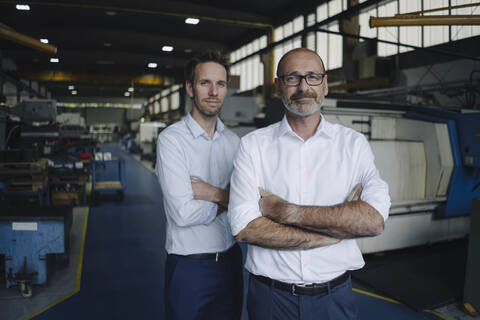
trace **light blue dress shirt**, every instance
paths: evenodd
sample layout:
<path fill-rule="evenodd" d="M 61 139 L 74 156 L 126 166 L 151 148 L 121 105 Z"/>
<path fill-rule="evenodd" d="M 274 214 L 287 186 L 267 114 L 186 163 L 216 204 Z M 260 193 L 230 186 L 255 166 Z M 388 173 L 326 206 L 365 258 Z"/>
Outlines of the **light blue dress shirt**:
<path fill-rule="evenodd" d="M 200 200 L 194 200 L 190 177 L 195 177 L 214 186 L 224 189 L 229 185 L 231 174 L 233 170 L 233 160 L 239 146 L 240 140 L 237 135 L 225 127 L 221 120 L 217 118 L 216 129 L 212 140 L 208 135 L 189 113 L 184 120 L 171 125 L 162 131 L 158 138 L 156 172 L 164 196 L 164 207 L 167 220 L 166 229 L 166 249 L 169 254 L 179 254 L 183 255 L 199 253 L 209 253 L 225 251 L 233 245 L 234 241 L 225 211 L 217 216 L 217 203 Z"/>

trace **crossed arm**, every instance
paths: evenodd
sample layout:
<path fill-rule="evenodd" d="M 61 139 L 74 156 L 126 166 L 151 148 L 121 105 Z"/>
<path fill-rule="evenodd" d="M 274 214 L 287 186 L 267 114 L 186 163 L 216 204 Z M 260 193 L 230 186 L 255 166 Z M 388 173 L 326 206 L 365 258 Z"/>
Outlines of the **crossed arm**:
<path fill-rule="evenodd" d="M 194 200 L 203 200 L 217 203 L 218 205 L 217 215 L 226 210 L 229 200 L 229 191 L 230 189 L 229 185 L 224 189 L 219 188 L 211 185 L 199 179 L 191 177 L 190 180 L 191 180 L 192 190 L 194 194 Z"/>
<path fill-rule="evenodd" d="M 253 220 L 241 231 L 236 235 L 236 240 L 270 248 L 285 249 L 306 249 L 324 246 L 338 243 L 341 239 L 375 234 L 370 234 L 368 229 L 372 227 L 370 223 L 366 222 L 363 216 L 365 209 L 374 209 L 364 202 L 359 200 L 362 189 L 360 183 L 351 191 L 344 204 L 329 207 L 311 206 L 300 206 L 289 203 L 275 195 L 260 189 L 261 198 L 258 205 L 263 216 Z M 373 212 L 372 217 L 381 219 L 381 226 L 383 229 L 383 219 L 380 214 Z M 359 225 L 358 216 L 360 216 L 363 223 Z M 328 217 L 325 221 L 321 218 Z M 346 222 L 351 221 L 351 226 Z M 295 217 L 299 214 L 301 218 Z"/>
<path fill-rule="evenodd" d="M 380 213 L 374 208 L 366 202 L 359 200 L 361 189 L 361 185 L 356 185 L 344 203 L 331 206 L 303 206 L 290 203 L 271 193 L 260 190 L 262 197 L 260 201 L 260 208 L 262 215 L 279 223 L 289 225 L 308 230 L 321 233 L 339 239 L 345 239 L 378 235 L 383 231 L 384 225 L 384 220 Z"/>

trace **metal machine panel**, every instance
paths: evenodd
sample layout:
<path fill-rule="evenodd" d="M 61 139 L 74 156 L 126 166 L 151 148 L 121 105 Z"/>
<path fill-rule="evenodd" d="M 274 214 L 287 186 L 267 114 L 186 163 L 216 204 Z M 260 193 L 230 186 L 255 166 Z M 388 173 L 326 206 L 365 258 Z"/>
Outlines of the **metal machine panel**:
<path fill-rule="evenodd" d="M 426 160 L 423 142 L 418 142 L 371 140 L 370 144 L 375 157 L 375 163 L 382 179 L 386 181 L 389 186 L 390 196 L 392 200 L 425 199 L 426 169 Z"/>
<path fill-rule="evenodd" d="M 396 137 L 396 118 L 373 117 L 371 121 L 372 125 L 371 126 L 371 139 L 387 139 L 394 140 Z"/>
<path fill-rule="evenodd" d="M 249 123 L 253 123 L 254 119 L 258 112 L 259 108 L 253 97 L 245 96 L 230 96 L 225 99 L 225 102 L 220 112 L 220 118 L 224 121 L 228 122 Z"/>
<path fill-rule="evenodd" d="M 396 133 L 397 139 L 411 141 L 423 141 L 425 147 L 426 159 L 428 164 L 427 168 L 426 189 L 425 195 L 428 199 L 446 195 L 446 191 L 448 186 L 454 165 L 450 140 L 448 132 L 448 128 L 445 124 L 441 124 L 423 121 L 408 119 L 397 119 Z"/>
<path fill-rule="evenodd" d="M 0 254 L 5 254 L 5 262 L 6 284 L 7 288 L 21 283 L 36 284 L 45 284 L 47 281 L 47 254 L 62 254 L 68 252 L 68 240 L 70 231 L 72 216 L 72 207 L 59 207 L 55 208 L 45 207 L 8 207 L 4 206 L 0 215 Z"/>
<path fill-rule="evenodd" d="M 57 110 L 56 109 L 56 100 L 30 100 L 26 99 L 21 102 L 13 107 L 13 113 L 17 115 L 25 122 L 31 123 L 32 122 L 52 122 L 56 121 Z"/>
<path fill-rule="evenodd" d="M 384 231 L 381 235 L 371 238 L 358 238 L 357 242 L 363 254 L 370 253 L 403 248 L 452 239 L 464 237 L 468 234 L 470 226 L 470 221 L 469 217 L 460 217 L 453 219 L 433 219 L 431 212 L 424 212 L 420 213 L 414 213 L 403 215 L 398 215 L 390 216 L 386 222 Z"/>
<path fill-rule="evenodd" d="M 408 113 L 404 116 L 428 122 L 437 123 L 442 123 L 447 124 L 454 164 L 454 169 L 450 181 L 448 189 L 448 196 L 446 204 L 438 207 L 436 213 L 438 217 L 450 217 L 471 214 L 471 203 L 472 199 L 480 197 L 480 174 L 478 168 L 474 167 L 464 166 L 462 159 L 461 145 L 462 136 L 459 135 L 458 124 L 463 122 L 458 121 L 459 116 L 457 114 L 435 110 L 424 110 L 426 114 Z M 474 120 L 480 120 L 477 113 L 469 116 Z M 463 130 L 459 132 L 475 132 L 476 129 L 470 127 L 470 130 Z"/>

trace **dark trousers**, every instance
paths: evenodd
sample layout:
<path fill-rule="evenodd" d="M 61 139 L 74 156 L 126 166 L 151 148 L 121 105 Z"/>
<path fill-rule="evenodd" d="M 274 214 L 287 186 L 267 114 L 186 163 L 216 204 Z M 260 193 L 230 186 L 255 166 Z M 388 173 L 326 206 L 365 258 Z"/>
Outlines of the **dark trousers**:
<path fill-rule="evenodd" d="M 272 287 L 258 281 L 250 276 L 249 283 L 247 305 L 249 320 L 292 320 L 322 320 L 326 319 L 330 320 L 357 319 L 357 308 L 354 294 L 352 289 L 350 276 L 347 281 L 330 290 L 326 293 L 313 296 L 309 296 L 295 295 L 290 292 L 283 291 Z"/>
<path fill-rule="evenodd" d="M 217 261 L 213 259 L 196 259 L 175 255 L 168 255 L 165 270 L 165 308 L 167 320 L 206 319 L 217 319 L 221 320 L 240 319 L 242 308 L 243 287 L 242 256 L 241 250 L 238 245 L 235 245 L 231 254 Z"/>

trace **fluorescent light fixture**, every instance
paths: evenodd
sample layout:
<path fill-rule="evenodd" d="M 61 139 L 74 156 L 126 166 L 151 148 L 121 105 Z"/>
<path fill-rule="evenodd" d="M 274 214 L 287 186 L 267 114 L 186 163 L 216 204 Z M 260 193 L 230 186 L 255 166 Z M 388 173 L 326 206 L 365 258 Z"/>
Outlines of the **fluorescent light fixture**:
<path fill-rule="evenodd" d="M 130 96 L 130 92 L 125 92 L 124 95 L 125 96 L 127 97 Z"/>
<path fill-rule="evenodd" d="M 68 88 L 70 90 L 74 90 L 74 86 L 73 85 L 69 85 Z"/>
<path fill-rule="evenodd" d="M 50 58 L 50 62 L 53 63 L 58 63 L 59 61 L 59 59 L 57 58 Z"/>
<path fill-rule="evenodd" d="M 187 18 L 185 21 L 186 24 L 190 24 L 194 25 L 198 24 L 200 20 L 196 18 Z"/>
<path fill-rule="evenodd" d="M 148 68 L 157 68 L 157 63 L 148 63 Z"/>
<path fill-rule="evenodd" d="M 29 5 L 17 4 L 16 7 L 17 10 L 29 11 L 30 10 L 30 6 Z"/>
<path fill-rule="evenodd" d="M 72 96 L 73 95 L 77 95 L 77 91 L 76 90 L 72 90 L 74 91 L 71 91 Z"/>
<path fill-rule="evenodd" d="M 49 42 L 49 40 L 44 38 L 43 38 L 39 40 L 41 41 L 39 42 L 45 43 L 43 44 L 48 44 Z"/>
<path fill-rule="evenodd" d="M 134 90 L 134 88 L 133 87 L 129 87 L 128 90 L 128 92 L 133 92 Z"/>
<path fill-rule="evenodd" d="M 173 51 L 174 47 L 173 49 L 173 46 L 163 46 L 162 49 L 162 51 L 169 52 Z"/>

